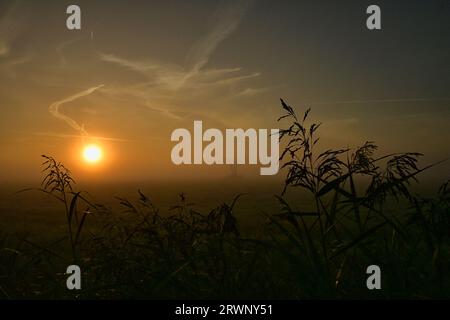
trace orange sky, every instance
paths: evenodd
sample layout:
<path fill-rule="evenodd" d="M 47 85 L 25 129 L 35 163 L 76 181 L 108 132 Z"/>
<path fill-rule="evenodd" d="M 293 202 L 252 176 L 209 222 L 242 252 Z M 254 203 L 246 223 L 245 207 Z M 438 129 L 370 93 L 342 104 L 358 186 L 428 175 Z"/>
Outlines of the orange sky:
<path fill-rule="evenodd" d="M 442 8 L 439 1 L 413 4 L 407 11 L 400 5 L 383 7 L 383 30 L 375 34 L 365 29 L 365 1 L 354 1 L 343 5 L 332 2 L 326 4 L 262 1 L 155 1 L 78 1 L 82 11 L 82 31 L 68 31 L 65 26 L 67 1 L 1 1 L 0 14 L 0 181 L 23 181 L 40 178 L 40 154 L 51 155 L 64 162 L 82 179 L 107 180 L 130 180 L 160 178 L 225 176 L 230 172 L 230 167 L 175 167 L 170 160 L 170 133 L 177 128 L 192 128 L 193 120 L 202 120 L 207 127 L 226 128 L 277 128 L 276 118 L 281 114 L 278 98 L 283 97 L 301 113 L 310 105 L 312 118 L 323 123 L 322 138 L 323 147 L 355 146 L 369 139 L 378 142 L 385 151 L 418 151 L 428 154 L 430 161 L 448 157 L 450 138 L 448 127 L 450 120 L 449 7 Z M 86 165 L 82 155 L 84 146 L 94 141 L 103 149 L 104 159 L 96 165 Z M 251 168 L 246 174 L 257 174 L 257 168 Z"/>

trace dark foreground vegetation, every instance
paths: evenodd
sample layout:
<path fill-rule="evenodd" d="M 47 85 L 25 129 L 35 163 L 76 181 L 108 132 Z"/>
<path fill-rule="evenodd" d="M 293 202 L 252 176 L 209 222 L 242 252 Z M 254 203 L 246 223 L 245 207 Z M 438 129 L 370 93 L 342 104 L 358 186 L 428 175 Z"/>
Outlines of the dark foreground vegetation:
<path fill-rule="evenodd" d="M 118 212 L 96 203 L 86 193 L 78 191 L 69 171 L 52 157 L 44 156 L 44 177 L 40 191 L 58 199 L 67 221 L 67 235 L 44 245 L 13 234 L 0 234 L 0 299 L 40 298 L 96 299 L 117 298 L 191 298 L 195 299 L 234 298 L 300 299 L 305 298 L 411 298 L 415 299 L 450 298 L 450 278 L 447 272 L 450 268 L 450 184 L 444 183 L 432 198 L 425 198 L 413 193 L 410 186 L 427 167 L 418 168 L 418 153 L 401 153 L 378 156 L 376 144 L 368 141 L 355 150 L 343 149 L 316 153 L 318 124 L 308 124 L 308 110 L 299 118 L 292 108 L 282 101 L 284 116 L 278 120 L 290 123 L 280 134 L 284 150 L 281 157 L 286 171 L 285 188 L 307 190 L 312 205 L 299 211 L 281 195 L 277 196 L 281 211 L 264 213 L 266 220 L 260 237 L 249 237 L 241 231 L 233 210 L 239 203 L 239 197 L 208 212 L 198 212 L 183 194 L 169 212 L 160 212 L 147 195 L 139 191 L 136 200 L 118 199 L 123 209 Z M 80 265 L 82 272 L 82 290 L 69 291 L 66 287 L 65 269 L 71 264 Z M 382 274 L 382 290 L 368 290 L 366 286 L 366 267 L 373 264 L 380 266 Z"/>

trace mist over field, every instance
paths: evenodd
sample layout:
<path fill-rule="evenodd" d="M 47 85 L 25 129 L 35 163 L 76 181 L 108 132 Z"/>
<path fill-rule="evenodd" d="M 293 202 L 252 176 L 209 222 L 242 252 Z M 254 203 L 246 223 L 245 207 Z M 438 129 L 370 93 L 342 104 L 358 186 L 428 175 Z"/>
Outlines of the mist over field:
<path fill-rule="evenodd" d="M 446 1 L 386 1 L 368 9 L 369 1 L 193 1 L 78 1 L 77 6 L 58 1 L 1 0 L 0 4 L 0 299 L 91 299 L 293 299 L 449 299 L 450 291 L 450 179 L 450 67 L 450 7 Z M 369 19 L 377 21 L 378 27 L 369 28 Z"/>

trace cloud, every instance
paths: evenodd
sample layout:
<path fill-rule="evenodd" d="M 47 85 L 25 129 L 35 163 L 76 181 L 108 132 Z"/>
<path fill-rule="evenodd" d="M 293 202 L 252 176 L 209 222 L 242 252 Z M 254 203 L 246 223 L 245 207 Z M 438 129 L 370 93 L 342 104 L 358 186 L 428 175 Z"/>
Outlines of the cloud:
<path fill-rule="evenodd" d="M 7 56 L 9 52 L 10 48 L 8 43 L 7 43 L 5 39 L 0 39 L 0 57 L 5 56 Z"/>
<path fill-rule="evenodd" d="M 49 107 L 49 112 L 55 117 L 64 121 L 71 127 L 77 131 L 83 136 L 88 136 L 88 132 L 84 128 L 84 126 L 79 124 L 71 118 L 63 114 L 59 110 L 60 106 L 66 103 L 71 102 L 82 97 L 87 96 L 104 86 L 103 83 L 102 85 L 96 86 L 80 92 L 74 95 L 68 97 L 62 100 L 52 103 Z"/>
<path fill-rule="evenodd" d="M 0 19 L 0 67 L 1 75 L 5 75 L 11 78 L 15 78 L 17 75 L 17 67 L 23 64 L 30 62 L 32 58 L 32 54 L 26 52 L 22 53 L 18 50 L 17 46 L 14 45 L 17 39 L 23 32 L 30 17 L 29 18 L 30 9 L 28 5 L 22 1 L 12 1 L 10 5 L 6 7 L 6 9 Z"/>
<path fill-rule="evenodd" d="M 0 58 L 8 57 L 10 55 L 12 48 L 12 43 L 22 30 L 24 26 L 24 23 L 29 12 L 29 10 L 25 4 L 21 1 L 13 1 L 11 5 L 7 9 L 3 15 L 0 20 Z"/>
<path fill-rule="evenodd" d="M 36 132 L 38 133 L 33 133 L 33 135 L 40 136 L 44 136 L 58 138 L 84 138 L 87 136 L 83 135 L 77 135 L 63 134 L 52 132 Z M 97 140 L 112 141 L 119 142 L 123 142 L 130 141 L 127 139 L 117 138 L 111 137 L 93 136 L 89 136 L 90 139 Z"/>
<path fill-rule="evenodd" d="M 189 59 L 193 62 L 193 66 L 191 70 L 190 74 L 195 74 L 209 62 L 210 57 L 221 43 L 233 33 L 238 27 L 247 10 L 248 10 L 252 2 L 253 1 L 242 1 L 229 3 L 227 6 L 218 8 L 213 18 L 214 18 L 215 24 L 208 34 L 202 39 L 196 43 L 189 54 Z"/>
<path fill-rule="evenodd" d="M 128 68 L 131 70 L 141 73 L 145 73 L 149 70 L 157 70 L 161 68 L 161 66 L 155 63 L 153 64 L 138 62 L 133 61 L 117 57 L 117 56 L 110 54 L 106 54 L 100 53 L 99 56 L 102 61 L 109 62 Z"/>
<path fill-rule="evenodd" d="M 328 101 L 306 102 L 304 102 L 308 105 L 322 105 L 345 104 L 365 104 L 378 103 L 376 104 L 383 103 L 394 103 L 417 102 L 435 102 L 450 101 L 450 98 L 394 98 L 392 99 L 372 99 L 350 100 Z"/>
<path fill-rule="evenodd" d="M 241 67 L 227 68 L 207 68 L 206 66 L 212 55 L 223 41 L 236 31 L 245 14 L 253 1 L 230 2 L 224 6 L 218 7 L 211 20 L 213 24 L 206 34 L 193 44 L 186 57 L 187 65 L 181 65 L 159 61 L 149 58 L 144 61 L 138 61 L 106 53 L 99 53 L 99 60 L 110 63 L 137 73 L 145 77 L 144 81 L 130 85 L 109 86 L 107 92 L 113 95 L 126 95 L 134 97 L 140 100 L 142 104 L 151 110 L 156 111 L 172 119 L 181 119 L 180 112 L 185 116 L 188 111 L 184 106 L 205 101 L 216 101 L 232 97 L 251 96 L 263 91 L 256 88 L 242 88 L 244 83 L 260 77 L 260 73 L 256 72 L 244 74 Z M 236 92 L 241 92 L 241 95 L 236 95 Z"/>
<path fill-rule="evenodd" d="M 62 66 L 66 66 L 67 65 L 67 61 L 65 55 L 65 51 L 67 47 L 69 47 L 77 42 L 78 42 L 84 39 L 85 37 L 86 36 L 81 36 L 79 37 L 73 38 L 65 41 L 61 43 L 56 47 L 56 51 L 60 59 L 61 64 Z"/>
<path fill-rule="evenodd" d="M 28 56 L 21 56 L 17 58 L 13 58 L 9 59 L 2 64 L 0 65 L 0 69 L 6 72 L 5 73 L 5 74 L 12 78 L 15 78 L 17 74 L 16 69 L 16 67 L 27 63 L 31 61 L 31 55 L 26 55 Z"/>
<path fill-rule="evenodd" d="M 251 97 L 265 92 L 269 90 L 269 88 L 245 88 L 245 89 L 235 94 L 236 97 Z"/>

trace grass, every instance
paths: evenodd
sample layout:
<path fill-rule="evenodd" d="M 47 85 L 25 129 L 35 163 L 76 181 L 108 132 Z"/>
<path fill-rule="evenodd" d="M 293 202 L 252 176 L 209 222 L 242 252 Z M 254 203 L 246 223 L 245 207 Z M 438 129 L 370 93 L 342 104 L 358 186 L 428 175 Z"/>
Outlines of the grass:
<path fill-rule="evenodd" d="M 232 298 L 301 299 L 305 298 L 350 299 L 354 298 L 383 299 L 401 298 L 422 299 L 450 297 L 450 281 L 446 271 L 449 267 L 450 187 L 448 182 L 443 184 L 433 197 L 425 198 L 411 191 L 411 183 L 417 183 L 419 174 L 436 164 L 418 167 L 419 153 L 401 153 L 378 155 L 376 143 L 366 142 L 354 151 L 347 148 L 317 152 L 319 124 L 309 122 L 309 108 L 300 118 L 288 104 L 280 100 L 285 113 L 278 121 L 288 121 L 287 127 L 279 133 L 284 150 L 280 156 L 287 173 L 283 190 L 298 191 L 298 199 L 287 199 L 283 193 L 275 196 L 280 206 L 279 212 L 260 212 L 265 219 L 258 236 L 250 236 L 243 231 L 234 211 L 243 194 L 209 211 L 201 211 L 183 194 L 179 194 L 179 201 L 166 212 L 161 212 L 146 194 L 138 190 L 136 199 L 116 198 L 122 209 L 117 211 L 95 202 L 87 193 L 78 190 L 69 170 L 52 157 L 44 156 L 44 179 L 38 191 L 53 197 L 60 202 L 66 225 L 66 234 L 49 242 L 33 241 L 30 237 L 0 233 L 0 297 L 5 299 L 54 298 L 74 299 L 141 298 L 162 299 L 189 298 L 193 299 Z M 68 291 L 65 286 L 65 268 L 72 263 L 79 264 L 83 272 L 82 291 Z M 382 290 L 369 291 L 366 287 L 366 267 L 372 264 L 380 265 L 382 273 Z M 312 204 L 302 209 L 295 209 L 306 191 Z"/>

